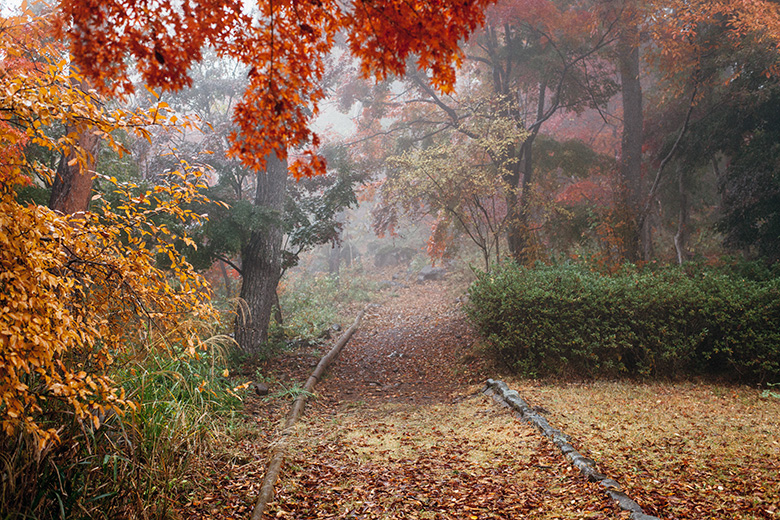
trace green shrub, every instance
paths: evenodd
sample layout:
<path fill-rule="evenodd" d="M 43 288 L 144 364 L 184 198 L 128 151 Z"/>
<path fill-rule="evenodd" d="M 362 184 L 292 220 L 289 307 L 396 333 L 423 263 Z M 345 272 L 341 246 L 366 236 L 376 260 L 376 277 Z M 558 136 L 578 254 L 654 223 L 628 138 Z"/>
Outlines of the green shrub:
<path fill-rule="evenodd" d="M 488 273 L 481 273 L 469 291 L 468 315 L 499 358 L 518 371 L 527 375 L 577 375 L 590 377 L 630 375 L 660 377 L 708 374 L 728 376 L 741 380 L 762 382 L 780 376 L 780 279 L 762 276 L 742 277 L 737 269 L 696 266 L 677 267 L 629 268 L 612 276 L 594 273 L 582 265 L 541 266 L 531 269 L 505 264 Z"/>

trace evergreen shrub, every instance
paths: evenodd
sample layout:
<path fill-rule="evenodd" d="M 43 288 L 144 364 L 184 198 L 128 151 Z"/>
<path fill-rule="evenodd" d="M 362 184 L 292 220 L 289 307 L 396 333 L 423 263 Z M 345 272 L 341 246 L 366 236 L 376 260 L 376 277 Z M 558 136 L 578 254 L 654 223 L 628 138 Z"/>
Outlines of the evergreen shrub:
<path fill-rule="evenodd" d="M 586 265 L 572 264 L 526 268 L 508 263 L 479 275 L 469 290 L 468 315 L 496 355 L 514 370 L 525 375 L 552 375 L 597 377 L 636 376 L 671 378 L 695 375 L 715 375 L 743 381 L 763 382 L 780 380 L 780 277 L 745 277 L 744 265 L 734 268 L 700 266 L 636 268 L 627 267 L 617 274 L 608 275 L 590 271 Z"/>

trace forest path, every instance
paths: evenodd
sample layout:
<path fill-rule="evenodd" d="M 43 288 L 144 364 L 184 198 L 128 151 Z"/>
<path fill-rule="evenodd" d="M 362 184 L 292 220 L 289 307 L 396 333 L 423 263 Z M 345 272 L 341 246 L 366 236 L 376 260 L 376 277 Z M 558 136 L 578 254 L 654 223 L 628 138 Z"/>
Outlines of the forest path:
<path fill-rule="evenodd" d="M 554 447 L 534 431 L 478 393 L 486 377 L 486 369 L 471 351 L 475 338 L 447 283 L 428 282 L 398 289 L 382 306 L 370 308 L 360 327 L 316 390 L 317 399 L 311 399 L 303 420 L 298 424 L 274 500 L 265 511 L 268 518 L 428 518 L 432 519 L 535 518 L 616 518 L 614 506 L 571 468 Z"/>

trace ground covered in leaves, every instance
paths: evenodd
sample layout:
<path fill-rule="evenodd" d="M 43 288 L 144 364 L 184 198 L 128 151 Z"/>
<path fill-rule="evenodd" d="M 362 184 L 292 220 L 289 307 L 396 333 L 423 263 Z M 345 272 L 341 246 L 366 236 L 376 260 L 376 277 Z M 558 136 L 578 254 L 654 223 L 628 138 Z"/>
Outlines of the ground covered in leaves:
<path fill-rule="evenodd" d="M 481 356 L 477 340 L 460 311 L 454 288 L 443 281 L 393 288 L 379 306 L 370 306 L 364 321 L 310 401 L 304 419 L 297 425 L 274 500 L 266 511 L 267 518 L 474 518 L 627 518 L 598 487 L 582 478 L 551 444 L 532 429 L 478 393 L 487 377 L 508 379 Z M 507 382 L 532 405 L 540 406 L 552 424 L 574 437 L 576 449 L 599 462 L 599 469 L 618 482 L 648 513 L 670 519 L 733 518 L 779 518 L 780 400 L 761 397 L 758 390 L 701 384 L 549 383 L 512 379 Z M 319 348 L 303 347 L 260 368 L 274 378 L 270 398 L 246 397 L 246 426 L 225 444 L 223 456 L 200 464 L 192 480 L 197 482 L 180 514 L 184 518 L 249 518 L 262 481 L 267 455 L 294 395 L 329 346 Z"/>
<path fill-rule="evenodd" d="M 548 410 L 547 419 L 580 442 L 581 453 L 597 461 L 602 472 L 619 481 L 625 491 L 641 505 L 646 513 L 669 519 L 719 518 L 726 519 L 780 519 L 780 399 L 762 395 L 761 391 L 746 387 L 699 383 L 659 383 L 645 384 L 621 382 L 534 384 L 525 379 L 507 382 L 530 402 L 540 403 Z"/>

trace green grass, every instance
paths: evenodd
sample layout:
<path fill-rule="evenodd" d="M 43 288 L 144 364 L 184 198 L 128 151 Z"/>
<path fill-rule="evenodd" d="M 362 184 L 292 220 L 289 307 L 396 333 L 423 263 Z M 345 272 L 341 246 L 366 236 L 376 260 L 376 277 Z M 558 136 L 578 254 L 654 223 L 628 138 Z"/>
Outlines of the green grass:
<path fill-rule="evenodd" d="M 296 276 L 287 276 L 280 285 L 279 293 L 284 323 L 277 333 L 288 339 L 316 340 L 335 323 L 343 327 L 355 317 L 347 311 L 356 304 L 363 304 L 373 301 L 379 292 L 379 284 L 355 269 L 344 269 L 338 279 L 327 275 L 308 276 L 300 274 Z"/>
<path fill-rule="evenodd" d="M 114 377 L 136 405 L 122 415 L 110 414 L 102 417 L 98 429 L 89 421 L 78 421 L 55 403 L 49 403 L 43 414 L 52 426 L 59 426 L 61 443 L 40 453 L 36 448 L 36 440 L 27 435 L 0 436 L 0 470 L 3 476 L 0 498 L 0 519 L 129 518 L 167 519 L 176 517 L 173 508 L 177 498 L 194 485 L 188 475 L 194 461 L 219 451 L 221 438 L 228 434 L 241 403 L 225 373 L 226 359 L 224 346 L 212 345 L 211 349 L 195 358 L 163 351 L 149 352 L 139 358 L 119 359 Z"/>

